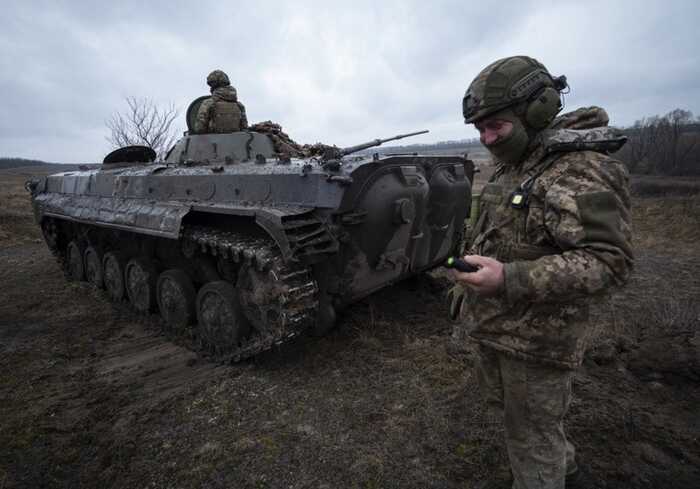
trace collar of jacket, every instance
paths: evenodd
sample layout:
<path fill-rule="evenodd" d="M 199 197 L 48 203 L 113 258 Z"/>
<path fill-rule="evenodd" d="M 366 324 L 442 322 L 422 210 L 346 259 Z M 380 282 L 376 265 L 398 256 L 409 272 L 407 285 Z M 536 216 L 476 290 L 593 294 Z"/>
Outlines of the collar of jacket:
<path fill-rule="evenodd" d="M 524 174 L 537 167 L 546 155 L 545 149 L 538 135 L 537 142 L 533 149 L 530 150 L 527 157 L 520 163 L 513 166 L 500 162 L 496 162 L 496 173 L 501 174 L 512 171 L 514 171 L 518 174 Z"/>

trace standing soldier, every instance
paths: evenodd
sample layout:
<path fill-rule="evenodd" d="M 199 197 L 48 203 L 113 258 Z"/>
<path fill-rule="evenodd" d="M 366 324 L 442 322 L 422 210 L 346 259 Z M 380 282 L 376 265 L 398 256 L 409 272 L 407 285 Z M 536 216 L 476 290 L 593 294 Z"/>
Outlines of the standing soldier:
<path fill-rule="evenodd" d="M 554 78 L 540 62 L 524 55 L 501 59 L 487 66 L 472 82 L 463 98 L 464 123 L 473 123 L 496 163 L 496 173 L 482 190 L 480 214 L 468 240 L 465 260 L 479 269 L 472 273 L 452 272 L 454 281 L 451 315 L 461 317 L 470 337 L 478 343 L 477 376 L 486 401 L 502 411 L 512 479 L 490 480 L 483 487 L 523 489 L 581 487 L 583 477 L 574 460 L 574 448 L 564 434 L 563 419 L 570 403 L 572 371 L 581 364 L 591 326 L 588 320 L 588 299 L 627 281 L 633 263 L 630 222 L 630 202 L 627 172 L 622 164 L 606 155 L 620 148 L 625 139 L 607 126 L 578 131 L 591 119 L 608 123 L 603 109 L 586 109 L 552 123 L 562 107 L 560 93 L 567 85 L 565 76 Z"/>
<path fill-rule="evenodd" d="M 228 133 L 242 130 L 248 127 L 245 107 L 237 99 L 237 93 L 235 88 L 231 86 L 228 76 L 222 70 L 214 70 L 208 75 L 207 80 L 212 96 L 202 102 L 198 110 L 194 128 L 196 133 Z"/>

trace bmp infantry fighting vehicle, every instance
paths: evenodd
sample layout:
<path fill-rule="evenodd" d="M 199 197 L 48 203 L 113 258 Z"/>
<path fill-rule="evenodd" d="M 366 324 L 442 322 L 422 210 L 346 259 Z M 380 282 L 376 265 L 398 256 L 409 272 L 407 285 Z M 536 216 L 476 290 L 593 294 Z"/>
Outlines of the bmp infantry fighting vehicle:
<path fill-rule="evenodd" d="M 331 146 L 319 157 L 293 157 L 277 151 L 271 135 L 250 130 L 224 134 L 192 134 L 193 110 L 188 111 L 188 132 L 170 151 L 163 162 L 155 162 L 154 150 L 137 146 L 118 149 L 106 157 L 100 169 L 62 173 L 29 181 L 35 217 L 52 252 L 57 256 L 70 280 L 85 280 L 104 289 L 112 301 L 128 300 L 138 313 L 158 311 L 170 333 L 192 336 L 201 350 L 221 361 L 238 361 L 285 342 L 308 330 L 320 334 L 332 327 L 339 310 L 381 288 L 441 264 L 458 248 L 471 200 L 472 162 L 461 156 L 377 155 L 351 155 L 356 152 L 402 136 L 342 149 Z"/>

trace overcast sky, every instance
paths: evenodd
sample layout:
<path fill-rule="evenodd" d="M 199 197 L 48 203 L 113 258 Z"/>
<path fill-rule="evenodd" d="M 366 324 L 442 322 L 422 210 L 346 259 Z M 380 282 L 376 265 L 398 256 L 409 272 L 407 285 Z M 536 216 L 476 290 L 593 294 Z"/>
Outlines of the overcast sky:
<path fill-rule="evenodd" d="M 280 124 L 291 137 L 301 143 L 321 142 L 346 146 L 377 138 L 426 128 L 432 132 L 406 141 L 420 143 L 476 137 L 473 127 L 462 124 L 461 99 L 468 84 L 485 65 L 506 55 L 527 54 L 542 61 L 554 75 L 567 74 L 572 90 L 566 99 L 567 109 L 596 104 L 607 108 L 614 125 L 627 125 L 644 116 L 665 113 L 680 106 L 700 116 L 700 3 L 693 1 L 488 1 L 273 1 L 123 1 L 117 2 L 2 0 L 0 27 L 0 156 L 13 156 L 59 162 L 99 162 L 110 151 L 105 120 L 126 108 L 125 97 L 149 97 L 164 106 L 173 103 L 182 111 L 180 130 L 184 130 L 184 113 L 190 101 L 209 92 L 204 79 L 213 68 L 226 71 L 246 107 L 250 123 L 271 119 Z"/>

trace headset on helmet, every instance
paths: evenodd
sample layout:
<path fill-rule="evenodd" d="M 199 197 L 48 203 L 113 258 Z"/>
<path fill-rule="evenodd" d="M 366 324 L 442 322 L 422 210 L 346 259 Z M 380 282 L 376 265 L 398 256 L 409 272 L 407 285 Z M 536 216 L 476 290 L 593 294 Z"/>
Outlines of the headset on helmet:
<path fill-rule="evenodd" d="M 525 90 L 524 100 L 529 102 L 525 109 L 524 117 L 527 124 L 535 129 L 543 129 L 550 124 L 558 112 L 562 109 L 561 92 L 567 85 L 565 76 L 554 78 L 546 71 L 532 72 L 538 75 L 536 80 Z M 514 90 L 523 85 L 523 81 L 527 82 L 528 75 L 514 84 Z M 546 82 L 547 78 L 551 81 L 552 85 L 550 87 Z"/>
<path fill-rule="evenodd" d="M 508 107 L 517 106 L 516 111 L 527 125 L 537 130 L 545 128 L 562 108 L 561 93 L 568 85 L 565 76 L 553 77 L 544 66 L 535 59 L 524 56 L 515 56 L 496 61 L 485 68 L 470 85 L 463 99 L 463 113 L 466 123 L 471 123 Z"/>

